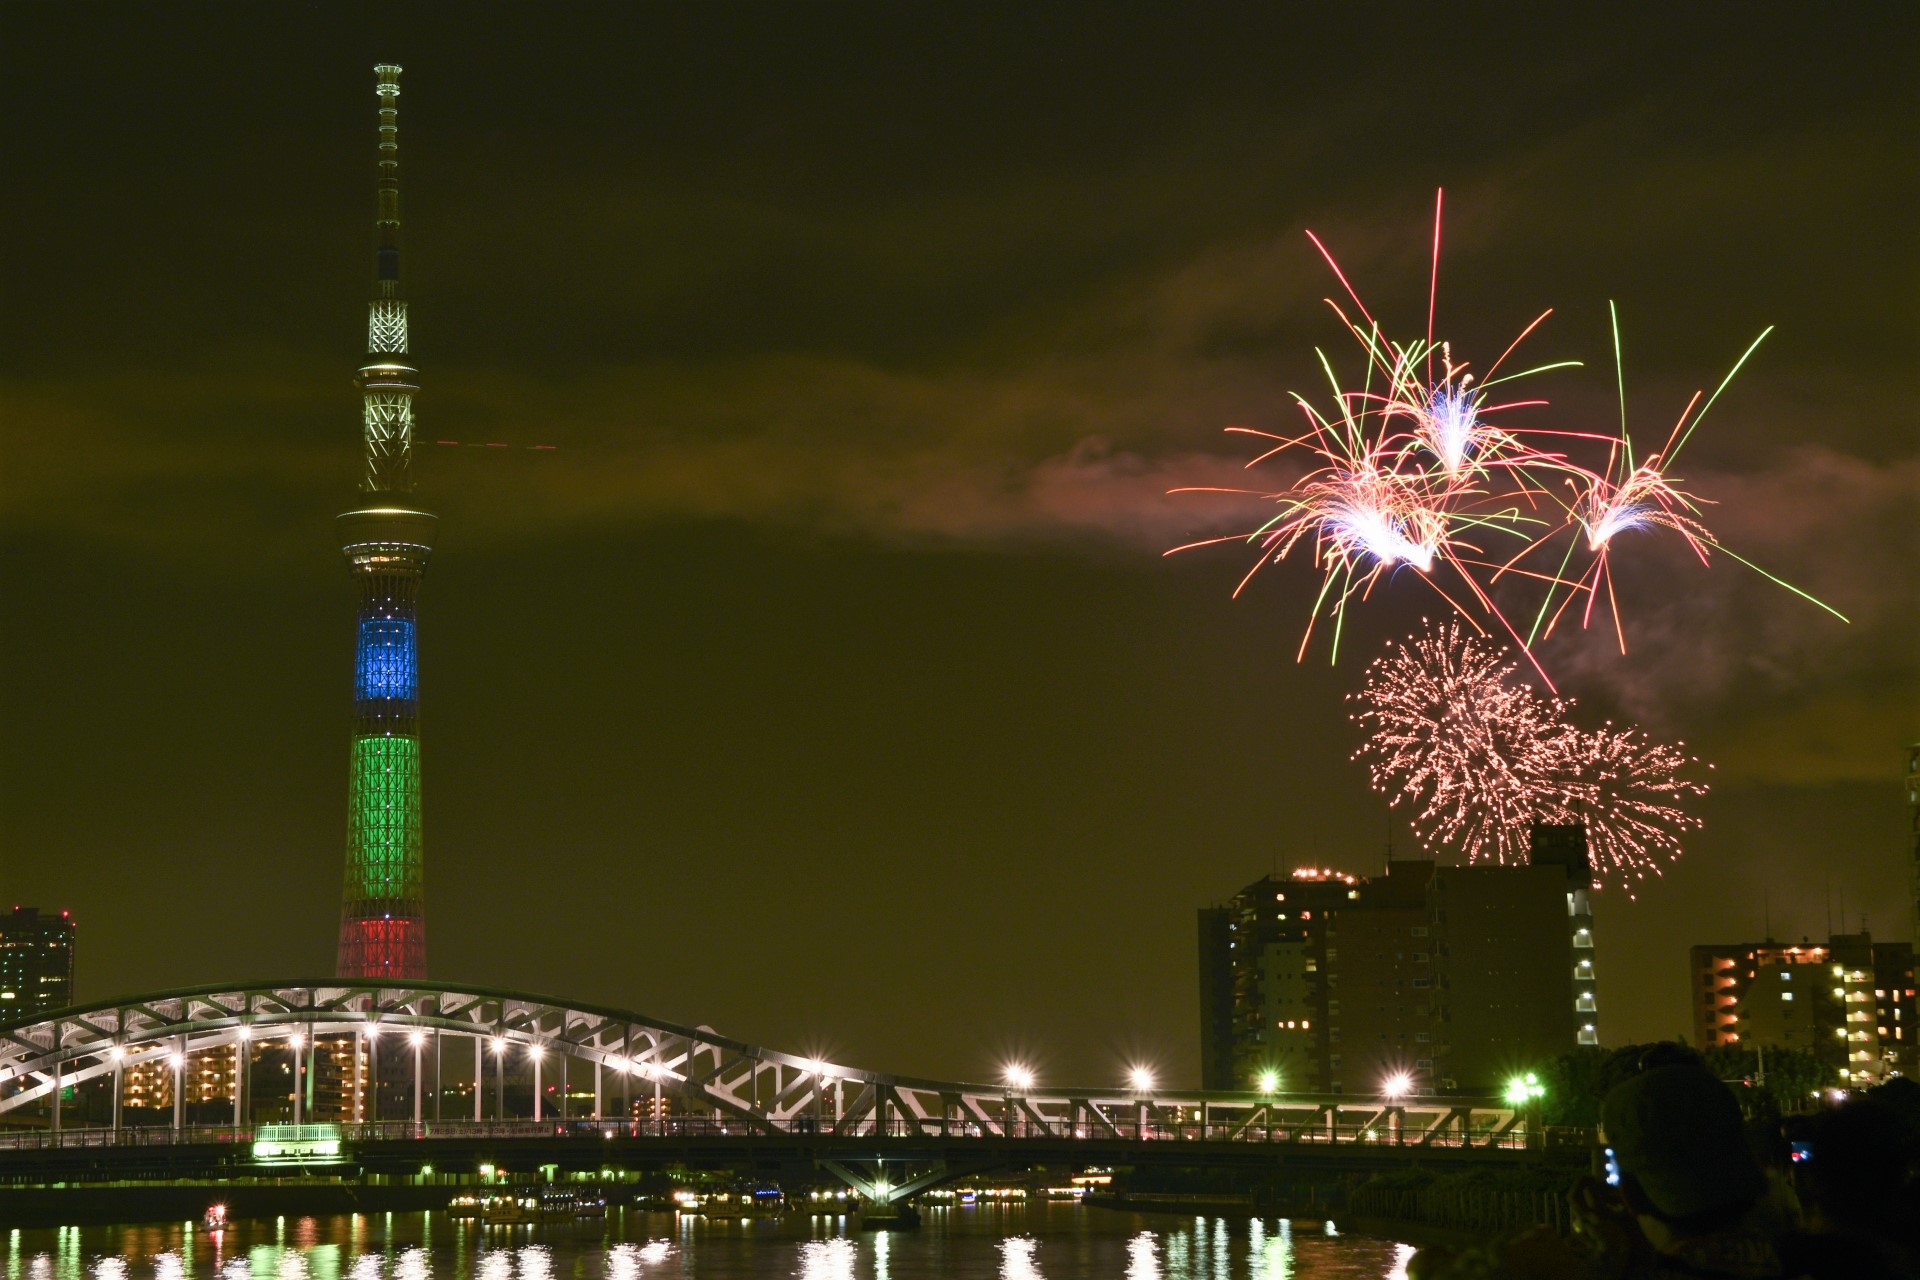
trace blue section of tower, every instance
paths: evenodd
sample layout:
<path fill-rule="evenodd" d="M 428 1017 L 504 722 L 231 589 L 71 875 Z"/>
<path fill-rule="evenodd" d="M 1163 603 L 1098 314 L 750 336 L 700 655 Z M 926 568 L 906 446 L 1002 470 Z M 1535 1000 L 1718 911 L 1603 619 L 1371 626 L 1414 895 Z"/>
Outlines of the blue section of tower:
<path fill-rule="evenodd" d="M 360 620 L 356 664 L 356 700 L 363 702 L 382 700 L 414 701 L 416 695 L 417 668 L 415 626 L 411 620 L 387 618 L 364 618 Z"/>

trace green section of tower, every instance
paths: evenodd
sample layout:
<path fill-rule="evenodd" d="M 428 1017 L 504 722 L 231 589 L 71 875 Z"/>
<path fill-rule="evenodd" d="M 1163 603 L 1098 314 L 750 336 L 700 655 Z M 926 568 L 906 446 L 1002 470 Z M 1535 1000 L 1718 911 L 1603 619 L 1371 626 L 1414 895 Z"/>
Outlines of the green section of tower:
<path fill-rule="evenodd" d="M 347 855 L 349 896 L 368 904 L 413 904 L 416 910 L 423 896 L 422 815 L 419 739 L 411 736 L 361 736 L 353 742 L 350 787 L 350 824 Z"/>

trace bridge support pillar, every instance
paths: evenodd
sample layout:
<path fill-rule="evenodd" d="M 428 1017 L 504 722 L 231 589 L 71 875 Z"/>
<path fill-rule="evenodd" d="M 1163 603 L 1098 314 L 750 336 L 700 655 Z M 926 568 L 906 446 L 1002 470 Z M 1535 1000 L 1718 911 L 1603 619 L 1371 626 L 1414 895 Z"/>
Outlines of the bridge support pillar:
<path fill-rule="evenodd" d="M 536 1047 L 532 1054 L 533 1062 L 533 1118 L 536 1122 L 542 1120 L 542 1065 L 540 1052 Z"/>
<path fill-rule="evenodd" d="M 482 1107 L 484 1064 L 481 1038 L 477 1035 L 471 1037 L 473 1049 L 473 1120 L 477 1123 L 482 1120 Z"/>
<path fill-rule="evenodd" d="M 423 1116 L 423 1078 L 422 1045 L 416 1032 L 413 1042 L 413 1123 L 416 1128 L 421 1124 Z"/>
<path fill-rule="evenodd" d="M 123 1079 L 122 1049 L 116 1046 L 113 1051 L 112 1087 L 113 1091 L 111 1118 L 111 1128 L 113 1133 L 118 1134 L 121 1128 L 122 1089 Z"/>
<path fill-rule="evenodd" d="M 594 1064 L 594 1098 L 592 1119 L 598 1121 L 603 1119 L 604 1101 L 602 1066 L 597 1059 Z"/>
<path fill-rule="evenodd" d="M 51 1122 L 51 1132 L 57 1135 L 61 1130 L 62 1109 L 61 1104 L 62 1079 L 63 1075 L 61 1063 L 55 1062 L 53 1072 L 53 1080 Z M 55 1048 L 58 1049 L 58 1038 L 56 1034 Z"/>

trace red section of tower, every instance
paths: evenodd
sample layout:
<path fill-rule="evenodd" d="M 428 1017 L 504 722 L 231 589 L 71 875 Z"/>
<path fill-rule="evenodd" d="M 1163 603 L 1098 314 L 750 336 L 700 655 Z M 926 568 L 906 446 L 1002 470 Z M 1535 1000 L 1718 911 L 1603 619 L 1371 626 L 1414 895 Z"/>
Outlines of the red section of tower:
<path fill-rule="evenodd" d="M 421 978 L 425 972 L 425 938 L 424 921 L 420 919 L 394 918 L 390 919 L 351 919 L 343 921 L 340 941 L 339 970 L 341 976 L 400 978 Z"/>

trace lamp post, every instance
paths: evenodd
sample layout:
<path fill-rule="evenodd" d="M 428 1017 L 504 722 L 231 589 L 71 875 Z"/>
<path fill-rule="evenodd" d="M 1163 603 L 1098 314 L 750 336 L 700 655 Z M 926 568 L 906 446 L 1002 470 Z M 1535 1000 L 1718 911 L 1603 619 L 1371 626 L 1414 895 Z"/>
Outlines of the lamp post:
<path fill-rule="evenodd" d="M 1407 1072 L 1401 1071 L 1390 1075 L 1382 1084 L 1382 1094 L 1389 1104 L 1388 1121 L 1392 1141 L 1397 1145 L 1401 1143 L 1403 1136 L 1403 1115 L 1402 1100 L 1413 1090 L 1413 1079 Z"/>
<path fill-rule="evenodd" d="M 539 1045 L 529 1045 L 529 1054 L 533 1069 L 533 1120 L 537 1122 L 543 1118 L 542 1078 L 542 1051 Z"/>
<path fill-rule="evenodd" d="M 1155 1079 L 1153 1072 L 1145 1066 L 1134 1066 L 1129 1072 L 1129 1081 L 1138 1098 L 1137 1109 L 1137 1137 L 1142 1140 L 1148 1137 L 1147 1129 L 1150 1104 L 1150 1095 L 1154 1087 Z"/>
<path fill-rule="evenodd" d="M 1007 1088 L 1005 1100 L 1005 1137 L 1013 1137 L 1017 1112 L 1016 1091 L 1024 1093 L 1033 1087 L 1034 1077 L 1030 1070 L 1019 1064 L 1011 1064 L 1005 1069 L 1004 1077 Z"/>
<path fill-rule="evenodd" d="M 1510 1078 L 1503 1099 L 1518 1111 L 1523 1121 L 1530 1115 L 1534 1122 L 1534 1128 L 1538 1126 L 1539 1101 L 1544 1097 L 1545 1087 L 1539 1080 L 1537 1073 L 1527 1072 Z M 1523 1126 L 1523 1136 L 1528 1146 L 1532 1145 L 1533 1133 Z"/>
<path fill-rule="evenodd" d="M 304 1038 L 300 1032 L 293 1032 L 287 1040 L 292 1053 L 293 1099 L 293 1123 L 297 1126 L 303 1123 L 302 1049 L 304 1044 Z"/>
<path fill-rule="evenodd" d="M 243 1098 L 251 1034 L 250 1028 L 242 1024 L 236 1031 L 233 1087 L 234 1099 L 234 1126 L 237 1130 L 243 1127 Z"/>
<path fill-rule="evenodd" d="M 422 1122 L 423 1114 L 423 1084 L 422 1053 L 424 1034 L 416 1030 L 410 1036 L 413 1053 L 414 1080 L 413 1089 L 413 1123 L 417 1131 Z"/>
<path fill-rule="evenodd" d="M 110 1051 L 110 1058 L 112 1062 L 113 1092 L 111 1128 L 116 1135 L 120 1131 L 121 1125 L 123 1066 L 125 1055 L 125 1047 L 115 1044 Z"/>

